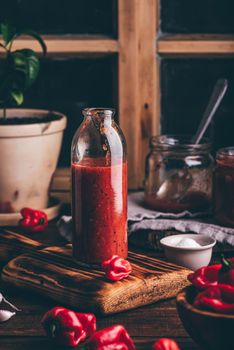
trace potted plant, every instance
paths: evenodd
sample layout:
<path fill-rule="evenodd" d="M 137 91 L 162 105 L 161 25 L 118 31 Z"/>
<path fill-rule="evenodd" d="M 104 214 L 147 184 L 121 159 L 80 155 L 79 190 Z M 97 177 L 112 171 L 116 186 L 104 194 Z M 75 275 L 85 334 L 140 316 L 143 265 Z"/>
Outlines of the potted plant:
<path fill-rule="evenodd" d="M 0 72 L 0 105 L 2 108 L 0 111 L 0 159 L 1 163 L 0 170 L 0 213 L 15 213 L 20 211 L 22 207 L 30 207 L 38 209 L 45 209 L 48 205 L 49 188 L 57 163 L 62 141 L 63 133 L 66 126 L 66 117 L 61 113 L 45 110 L 24 109 L 7 107 L 20 106 L 23 102 L 25 93 L 37 79 L 40 63 L 37 55 L 32 49 L 13 50 L 12 46 L 15 39 L 22 35 L 29 35 L 39 42 L 45 55 L 46 51 L 46 45 L 40 36 L 32 30 L 23 30 L 19 31 L 7 24 L 3 23 L 0 26 L 2 37 L 2 41 L 0 45 L 4 53 L 3 67 Z"/>

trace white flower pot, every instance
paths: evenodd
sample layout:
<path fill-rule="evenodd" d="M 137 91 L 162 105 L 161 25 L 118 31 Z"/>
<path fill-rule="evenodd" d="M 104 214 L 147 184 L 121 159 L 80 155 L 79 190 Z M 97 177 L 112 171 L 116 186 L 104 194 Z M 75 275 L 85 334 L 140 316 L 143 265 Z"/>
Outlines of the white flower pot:
<path fill-rule="evenodd" d="M 66 117 L 62 114 L 45 110 L 25 109 L 7 109 L 7 118 L 16 117 L 38 117 L 53 113 L 58 116 L 58 120 L 42 123 L 15 125 L 0 125 L 0 213 L 9 212 L 18 212 L 24 207 L 29 207 L 37 209 L 45 209 L 48 205 L 49 191 L 52 178 L 56 168 L 62 142 L 63 132 L 66 126 Z M 0 118 L 3 113 L 0 109 Z"/>

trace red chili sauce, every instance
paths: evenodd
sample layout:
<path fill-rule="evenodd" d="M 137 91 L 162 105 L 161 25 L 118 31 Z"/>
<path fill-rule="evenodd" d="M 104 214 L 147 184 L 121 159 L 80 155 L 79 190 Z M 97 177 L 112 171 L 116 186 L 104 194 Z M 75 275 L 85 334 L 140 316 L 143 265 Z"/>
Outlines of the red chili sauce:
<path fill-rule="evenodd" d="M 165 199 L 159 199 L 153 194 L 149 195 L 145 195 L 144 201 L 146 206 L 150 209 L 165 212 L 173 213 L 177 213 L 182 212 L 187 210 L 192 212 L 201 211 L 205 211 L 209 209 L 210 203 L 209 197 L 205 193 L 197 191 L 188 192 L 180 201 Z"/>
<path fill-rule="evenodd" d="M 90 159 L 78 164 L 72 164 L 72 202 L 73 224 L 73 257 L 80 261 L 89 264 L 98 264 L 116 254 L 126 259 L 128 253 L 127 234 L 127 162 L 109 166 L 104 166 L 104 160 L 100 159 Z"/>
<path fill-rule="evenodd" d="M 214 191 L 215 203 L 214 207 L 215 215 L 216 220 L 221 224 L 228 226 L 234 227 L 234 152 L 233 155 L 227 155 L 225 158 L 223 155 L 222 159 L 217 159 L 216 162 L 215 178 L 214 183 Z"/>

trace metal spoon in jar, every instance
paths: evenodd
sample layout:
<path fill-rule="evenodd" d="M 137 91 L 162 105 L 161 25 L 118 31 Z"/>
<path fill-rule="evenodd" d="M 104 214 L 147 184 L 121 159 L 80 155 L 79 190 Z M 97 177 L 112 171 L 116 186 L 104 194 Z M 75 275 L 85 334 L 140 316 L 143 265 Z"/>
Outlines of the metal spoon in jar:
<path fill-rule="evenodd" d="M 185 168 L 178 171 L 172 173 L 160 186 L 156 194 L 156 198 L 161 199 L 166 198 L 176 200 L 180 200 L 184 195 L 192 184 L 193 180 L 191 175 L 187 168 Z M 226 92 L 228 85 L 228 81 L 225 79 L 219 79 L 216 83 L 211 96 L 196 133 L 194 137 L 191 142 L 193 145 L 199 144 L 204 134 L 211 122 L 213 117 L 219 106 Z"/>

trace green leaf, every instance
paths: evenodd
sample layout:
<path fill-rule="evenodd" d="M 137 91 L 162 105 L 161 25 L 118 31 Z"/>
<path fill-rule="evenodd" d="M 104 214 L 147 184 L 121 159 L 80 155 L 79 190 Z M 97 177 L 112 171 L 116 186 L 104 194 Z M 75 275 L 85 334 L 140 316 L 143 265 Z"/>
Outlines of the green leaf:
<path fill-rule="evenodd" d="M 19 35 L 27 35 L 32 37 L 38 41 L 41 46 L 42 50 L 43 50 L 43 54 L 46 55 L 47 49 L 46 45 L 44 41 L 40 35 L 36 32 L 32 30 L 28 29 L 23 29 L 23 30 L 19 32 L 21 33 Z M 18 34 L 16 35 L 18 36 Z"/>
<path fill-rule="evenodd" d="M 22 70 L 26 72 L 26 68 L 27 62 L 26 62 L 27 60 L 25 56 L 21 51 L 22 50 L 18 50 L 13 52 L 8 55 L 12 63 L 14 69 L 18 69 Z"/>
<path fill-rule="evenodd" d="M 11 53 L 12 62 L 13 66 L 13 69 L 18 77 L 19 79 L 19 73 L 21 76 L 20 78 L 22 82 L 22 75 L 23 73 L 24 81 L 24 89 L 26 89 L 30 87 L 34 82 L 37 79 L 40 67 L 40 63 L 38 58 L 34 51 L 29 49 L 21 49 L 23 50 L 18 50 Z"/>
<path fill-rule="evenodd" d="M 16 32 L 15 28 L 10 25 L 6 23 L 1 23 L 0 26 L 1 33 L 3 38 L 4 46 L 7 46 L 12 40 L 16 34 Z"/>
<path fill-rule="evenodd" d="M 40 63 L 37 55 L 32 49 L 26 49 L 11 51 L 13 41 L 22 34 L 31 36 L 37 40 L 41 46 L 44 54 L 46 53 L 46 46 L 42 38 L 35 32 L 27 29 L 18 31 L 13 27 L 5 23 L 0 23 L 0 30 L 3 39 L 0 46 L 6 49 L 6 55 L 4 65 L 1 65 L 0 72 L 0 105 L 4 106 L 14 104 L 19 105 L 23 103 L 25 91 L 34 83 L 38 76 L 40 67 Z"/>
<path fill-rule="evenodd" d="M 18 106 L 22 104 L 24 100 L 24 97 L 22 91 L 14 89 L 14 90 L 11 91 L 11 96 L 14 101 L 15 101 Z"/>
<path fill-rule="evenodd" d="M 39 73 L 40 67 L 40 63 L 38 58 L 34 51 L 27 49 L 21 50 L 25 56 L 26 57 L 27 67 L 26 84 L 26 88 L 27 88 L 32 85 L 37 78 Z"/>

